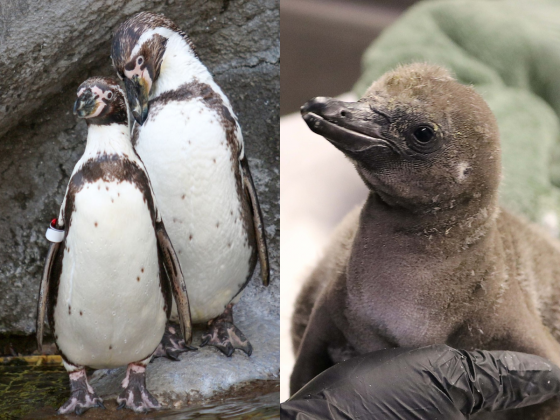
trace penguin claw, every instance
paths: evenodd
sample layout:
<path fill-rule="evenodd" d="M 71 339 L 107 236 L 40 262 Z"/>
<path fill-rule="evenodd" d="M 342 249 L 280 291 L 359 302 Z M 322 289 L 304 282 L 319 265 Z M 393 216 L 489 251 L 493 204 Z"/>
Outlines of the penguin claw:
<path fill-rule="evenodd" d="M 212 335 L 205 335 L 202 340 L 200 347 L 204 347 L 209 343 L 211 336 Z"/>
<path fill-rule="evenodd" d="M 214 346 L 215 347 L 228 357 L 231 357 L 235 350 L 237 349 L 241 350 L 247 354 L 247 356 L 251 356 L 252 352 L 252 345 L 238 328 L 233 324 L 233 320 L 231 312 L 231 307 L 229 304 L 223 314 L 214 319 L 209 322 L 209 330 L 202 338 L 201 347 L 208 345 Z"/>
<path fill-rule="evenodd" d="M 165 357 L 173 361 L 179 361 L 179 354 L 190 351 L 197 351 L 198 348 L 187 345 L 180 332 L 180 328 L 178 324 L 169 322 L 167 326 L 161 342 L 153 355 L 153 358 Z"/>
<path fill-rule="evenodd" d="M 126 406 L 126 401 L 124 400 L 122 401 L 121 401 L 117 407 L 117 410 L 121 410 L 125 408 Z"/>

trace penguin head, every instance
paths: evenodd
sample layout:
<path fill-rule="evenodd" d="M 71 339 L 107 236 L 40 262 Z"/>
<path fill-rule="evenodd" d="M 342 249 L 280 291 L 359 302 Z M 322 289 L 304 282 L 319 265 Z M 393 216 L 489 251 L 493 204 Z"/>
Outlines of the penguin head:
<path fill-rule="evenodd" d="M 372 85 L 359 102 L 344 102 L 330 98 L 318 97 L 306 103 L 301 109 L 302 116 L 311 130 L 327 139 L 353 162 L 364 182 L 388 204 L 407 208 L 428 210 L 450 208 L 465 200 L 485 198 L 495 202 L 500 176 L 500 153 L 497 123 L 490 109 L 482 98 L 473 88 L 460 84 L 442 67 L 418 63 L 400 67 L 384 75 Z"/>
<path fill-rule="evenodd" d="M 111 58 L 118 75 L 124 81 L 128 100 L 130 104 L 132 113 L 137 122 L 142 125 L 147 118 L 148 110 L 148 100 L 156 82 L 160 76 L 163 59 L 169 42 L 180 42 L 194 58 L 198 60 L 194 46 L 186 34 L 182 31 L 169 19 L 162 15 L 149 12 L 141 12 L 130 18 L 120 25 L 115 33 L 113 38 Z"/>
<path fill-rule="evenodd" d="M 84 118 L 88 124 L 102 125 L 119 124 L 128 125 L 128 118 L 127 105 L 124 93 L 117 80 L 111 78 L 93 77 L 88 79 L 79 86 L 77 93 L 77 98 L 73 110 L 74 114 L 80 118 Z"/>

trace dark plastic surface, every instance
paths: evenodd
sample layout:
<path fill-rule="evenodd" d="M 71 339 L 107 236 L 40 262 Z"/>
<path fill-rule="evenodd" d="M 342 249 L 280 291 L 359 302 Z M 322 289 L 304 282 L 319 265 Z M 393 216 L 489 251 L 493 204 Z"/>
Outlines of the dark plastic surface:
<path fill-rule="evenodd" d="M 281 406 L 281 418 L 286 420 L 331 419 L 436 420 L 462 420 L 482 410 L 496 411 L 527 406 L 545 401 L 557 395 L 560 390 L 560 369 L 547 360 L 537 356 L 507 351 L 460 351 L 444 345 L 435 345 L 418 349 L 392 349 L 371 353 L 336 365 L 317 376 Z"/>

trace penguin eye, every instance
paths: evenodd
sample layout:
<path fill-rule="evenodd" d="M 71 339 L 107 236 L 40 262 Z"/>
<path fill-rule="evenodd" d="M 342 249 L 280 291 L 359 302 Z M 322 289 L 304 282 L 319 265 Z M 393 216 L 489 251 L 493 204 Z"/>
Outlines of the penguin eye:
<path fill-rule="evenodd" d="M 423 154 L 433 153 L 441 147 L 443 143 L 443 136 L 437 134 L 433 127 L 427 124 L 424 124 L 413 127 L 406 136 L 408 146 L 414 151 Z"/>
<path fill-rule="evenodd" d="M 112 92 L 108 92 L 106 95 L 106 97 L 109 101 L 110 100 L 113 98 L 113 94 Z"/>
<path fill-rule="evenodd" d="M 144 60 L 145 59 L 141 56 L 140 55 L 137 59 L 137 65 L 140 66 L 143 64 Z"/>
<path fill-rule="evenodd" d="M 426 126 L 420 126 L 413 133 L 416 140 L 422 143 L 426 143 L 430 141 L 434 136 L 434 132 L 430 127 Z"/>

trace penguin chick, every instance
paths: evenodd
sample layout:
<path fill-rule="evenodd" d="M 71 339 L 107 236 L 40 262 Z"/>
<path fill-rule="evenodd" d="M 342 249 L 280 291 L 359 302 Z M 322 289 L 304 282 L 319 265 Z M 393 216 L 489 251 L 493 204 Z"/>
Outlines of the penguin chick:
<path fill-rule="evenodd" d="M 60 242 L 51 243 L 39 294 L 37 329 L 38 344 L 41 349 L 44 318 L 46 312 L 66 369 L 70 375 L 71 398 L 58 410 L 58 414 L 81 413 L 91 407 L 103 407 L 103 403 L 87 382 L 85 366 L 97 369 L 129 365 L 118 400 L 119 407 L 141 412 L 160 408 L 158 401 L 147 391 L 145 383 L 145 369 L 163 336 L 166 321 L 170 314 L 172 291 L 175 297 L 184 336 L 189 340 L 191 335 L 190 312 L 181 269 L 157 208 L 146 169 L 133 149 L 130 139 L 127 108 L 124 93 L 113 79 L 95 77 L 89 79 L 79 86 L 74 114 L 86 120 L 88 127 L 87 143 L 84 153 L 73 170 L 56 225 L 64 234 Z M 171 286 L 162 272 L 164 265 L 170 274 Z"/>
<path fill-rule="evenodd" d="M 232 306 L 238 301 L 254 270 L 258 254 L 263 284 L 268 285 L 269 267 L 263 220 L 244 149 L 242 134 L 230 102 L 197 56 L 191 41 L 173 22 L 161 15 L 145 12 L 132 16 L 118 28 L 113 38 L 112 55 L 114 67 L 124 83 L 135 121 L 133 139 L 135 148 L 148 169 L 164 220 L 170 221 L 169 232 L 180 258 L 191 303 L 194 323 L 208 323 L 208 329 L 202 340 L 202 346 L 209 344 L 216 347 L 229 357 L 238 348 L 251 355 L 252 345 L 233 323 Z M 179 343 L 178 338 L 168 338 L 167 334 L 159 354 L 174 358 L 181 349 L 180 345 L 169 345 L 165 343 Z"/>
<path fill-rule="evenodd" d="M 336 232 L 325 256 L 307 280 L 297 301 L 292 323 L 292 336 L 297 357 L 291 380 L 292 393 L 332 364 L 356 355 L 391 347 L 418 347 L 444 343 L 456 348 L 518 351 L 537 354 L 560 365 L 560 312 L 557 305 L 560 298 L 560 246 L 558 242 L 525 221 L 499 208 L 500 150 L 498 129 L 494 116 L 484 101 L 472 88 L 457 83 L 444 68 L 425 64 L 411 64 L 387 73 L 372 85 L 360 101 L 348 103 L 326 98 L 315 98 L 303 106 L 301 112 L 310 129 L 328 140 L 351 160 L 371 192 L 362 208 L 350 213 Z M 523 415 L 535 412 L 541 408 L 527 408 Z"/>

